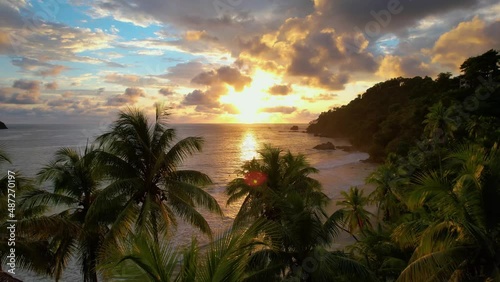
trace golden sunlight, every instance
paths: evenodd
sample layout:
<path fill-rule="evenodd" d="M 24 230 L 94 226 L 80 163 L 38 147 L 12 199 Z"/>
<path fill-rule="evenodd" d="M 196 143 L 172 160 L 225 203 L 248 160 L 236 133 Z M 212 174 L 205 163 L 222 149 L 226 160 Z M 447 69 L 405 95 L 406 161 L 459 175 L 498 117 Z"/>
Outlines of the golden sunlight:
<path fill-rule="evenodd" d="M 243 161 L 247 161 L 252 160 L 252 159 L 257 157 L 257 142 L 253 133 L 253 132 L 248 131 L 250 132 L 247 132 L 242 140 L 240 147 L 241 159 Z"/>
<path fill-rule="evenodd" d="M 234 105 L 238 109 L 239 113 L 237 116 L 237 120 L 242 123 L 269 122 L 269 114 L 260 112 L 261 109 L 267 106 L 268 102 L 266 99 L 268 89 L 272 86 L 280 82 L 280 79 L 274 75 L 258 69 L 252 76 L 252 81 L 251 85 L 240 92 L 237 92 L 232 89 L 229 89 L 229 94 L 221 97 L 220 101 L 224 103 L 229 103 Z"/>

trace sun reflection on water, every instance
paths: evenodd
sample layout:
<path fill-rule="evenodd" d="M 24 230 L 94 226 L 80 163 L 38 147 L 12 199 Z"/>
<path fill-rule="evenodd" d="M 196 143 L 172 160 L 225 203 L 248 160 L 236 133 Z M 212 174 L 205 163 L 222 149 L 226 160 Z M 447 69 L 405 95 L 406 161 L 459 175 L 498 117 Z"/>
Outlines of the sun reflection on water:
<path fill-rule="evenodd" d="M 243 138 L 240 146 L 241 158 L 242 161 L 247 161 L 252 160 L 252 159 L 257 157 L 257 143 L 254 135 L 253 132 L 247 132 Z"/>

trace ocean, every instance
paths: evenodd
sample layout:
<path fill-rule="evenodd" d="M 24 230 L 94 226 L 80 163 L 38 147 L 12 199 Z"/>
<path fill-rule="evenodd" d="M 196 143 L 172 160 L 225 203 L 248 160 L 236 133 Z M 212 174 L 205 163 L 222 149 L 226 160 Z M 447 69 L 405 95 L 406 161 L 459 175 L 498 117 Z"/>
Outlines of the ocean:
<path fill-rule="evenodd" d="M 284 150 L 289 150 L 293 153 L 300 153 L 306 155 L 311 165 L 321 170 L 353 164 L 368 158 L 368 154 L 359 152 L 345 152 L 341 150 L 327 151 L 320 151 L 313 149 L 314 145 L 330 141 L 336 145 L 348 146 L 347 140 L 319 137 L 304 133 L 307 124 L 298 124 L 299 131 L 290 131 L 290 127 L 296 124 L 173 124 L 169 127 L 176 128 L 178 139 L 190 136 L 199 136 L 204 138 L 203 151 L 187 159 L 182 168 L 198 170 L 207 174 L 211 177 L 214 184 L 206 188 L 208 192 L 216 198 L 223 209 L 224 213 L 224 218 L 203 212 L 214 232 L 221 232 L 230 226 L 239 208 L 238 204 L 226 206 L 227 197 L 224 192 L 225 185 L 237 176 L 235 172 L 244 162 L 258 156 L 257 151 L 265 144 L 271 144 Z M 62 147 L 77 147 L 84 148 L 87 142 L 91 143 L 97 136 L 108 129 L 107 125 L 90 124 L 60 125 L 53 124 L 45 125 L 9 124 L 9 130 L 0 130 L 0 145 L 8 154 L 12 160 L 12 164 L 3 165 L 1 175 L 8 170 L 19 170 L 24 176 L 34 177 L 41 167 L 51 160 L 56 150 Z M 188 243 L 193 236 L 199 236 L 198 232 L 187 224 L 180 223 L 171 240 L 174 245 L 183 245 Z M 63 276 L 62 281 L 82 281 L 77 264 L 72 263 Z M 51 279 L 35 276 L 31 273 L 23 271 L 15 276 L 24 281 L 52 281 Z M 205 242 L 206 238 L 201 237 L 198 241 Z"/>

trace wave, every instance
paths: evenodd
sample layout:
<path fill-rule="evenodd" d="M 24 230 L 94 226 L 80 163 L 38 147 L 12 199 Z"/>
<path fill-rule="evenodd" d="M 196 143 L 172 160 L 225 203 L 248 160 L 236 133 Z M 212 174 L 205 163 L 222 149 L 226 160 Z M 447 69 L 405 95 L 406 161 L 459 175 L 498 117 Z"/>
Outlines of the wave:
<path fill-rule="evenodd" d="M 353 152 L 355 153 L 351 153 L 341 156 L 336 156 L 336 158 L 331 160 L 318 162 L 318 163 L 313 166 L 320 170 L 325 169 L 330 169 L 343 166 L 350 164 L 357 163 L 363 160 L 365 160 L 369 158 L 369 154 L 361 152 Z"/>

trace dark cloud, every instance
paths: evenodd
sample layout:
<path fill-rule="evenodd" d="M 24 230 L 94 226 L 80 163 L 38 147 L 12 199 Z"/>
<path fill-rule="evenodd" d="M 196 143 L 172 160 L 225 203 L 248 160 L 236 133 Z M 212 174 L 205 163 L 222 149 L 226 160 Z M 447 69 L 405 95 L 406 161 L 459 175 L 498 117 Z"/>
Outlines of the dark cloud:
<path fill-rule="evenodd" d="M 262 108 L 260 111 L 260 112 L 275 113 L 290 114 L 296 111 L 297 109 L 296 107 L 278 106 L 276 107 L 272 107 Z"/>
<path fill-rule="evenodd" d="M 210 65 L 208 66 L 201 62 L 197 61 L 191 61 L 187 62 L 179 63 L 172 67 L 168 68 L 166 73 L 158 76 L 158 77 L 167 79 L 173 83 L 178 84 L 182 84 L 189 83 L 192 79 L 194 75 L 198 73 L 205 72 Z"/>
<path fill-rule="evenodd" d="M 273 95 L 282 95 L 284 96 L 290 94 L 293 90 L 291 86 L 292 85 L 274 85 L 268 89 L 268 92 Z"/>
<path fill-rule="evenodd" d="M 199 113 L 212 114 L 222 114 L 226 113 L 233 114 L 238 114 L 239 110 L 233 105 L 229 104 L 224 104 L 220 103 L 219 98 L 227 93 L 227 87 L 220 85 L 215 85 L 210 87 L 207 91 L 203 91 L 198 89 L 191 92 L 186 95 L 181 103 L 182 105 L 187 106 L 195 106 L 194 108 L 195 112 Z"/>
<path fill-rule="evenodd" d="M 15 58 L 11 60 L 12 65 L 16 66 L 23 70 L 34 70 L 40 67 L 52 67 L 53 65 L 46 62 L 44 62 L 34 59 L 23 57 L 19 57 L 21 58 Z"/>
<path fill-rule="evenodd" d="M 198 109 L 205 108 L 216 108 L 220 107 L 220 102 L 218 101 L 219 97 L 227 93 L 227 89 L 223 86 L 218 85 L 210 87 L 207 91 L 195 90 L 185 96 L 182 102 L 183 105 L 192 106 L 197 106 Z"/>
<path fill-rule="evenodd" d="M 20 9 L 23 5 L 22 1 L 2 1 L 0 4 L 0 27 L 10 28 L 23 26 L 27 22 L 20 16 Z"/>
<path fill-rule="evenodd" d="M 41 82 L 40 81 L 28 80 L 27 80 L 22 79 L 14 81 L 14 82 L 12 87 L 20 89 L 25 90 L 32 92 L 39 92 L 40 90 L 40 86 Z"/>
<path fill-rule="evenodd" d="M 165 96 L 169 96 L 174 94 L 175 93 L 172 89 L 168 88 L 162 88 L 160 89 L 159 89 L 158 93 Z"/>
<path fill-rule="evenodd" d="M 57 82 L 53 81 L 55 82 L 45 83 L 44 85 L 45 89 L 50 90 L 55 90 L 59 87 L 58 86 Z"/>
<path fill-rule="evenodd" d="M 481 0 L 444 0 L 440 1 L 430 0 L 413 1 L 407 0 L 381 0 L 367 1 L 361 0 L 343 1 L 315 0 L 316 10 L 321 13 L 321 20 L 323 24 L 334 27 L 343 31 L 347 31 L 360 30 L 371 38 L 377 38 L 383 34 L 403 29 L 413 25 L 419 20 L 428 16 L 442 14 L 453 10 L 469 8 L 479 3 Z"/>
<path fill-rule="evenodd" d="M 12 88 L 4 88 L 0 89 L 0 101 L 4 103 L 11 104 L 35 104 L 40 103 L 40 82 L 38 81 L 24 80 L 23 79 L 14 81 Z"/>
<path fill-rule="evenodd" d="M 126 104 L 135 104 L 140 97 L 145 97 L 145 94 L 143 90 L 139 88 L 132 87 L 130 88 L 126 88 L 125 92 L 122 94 L 113 96 L 109 98 L 108 99 L 106 105 L 111 106 L 122 106 Z"/>
<path fill-rule="evenodd" d="M 192 83 L 200 84 L 205 85 L 212 85 L 216 84 L 225 83 L 232 86 L 237 92 L 242 91 L 244 87 L 250 84 L 252 80 L 249 76 L 243 75 L 238 69 L 227 66 L 223 66 L 218 69 L 200 73 L 191 80 Z"/>

